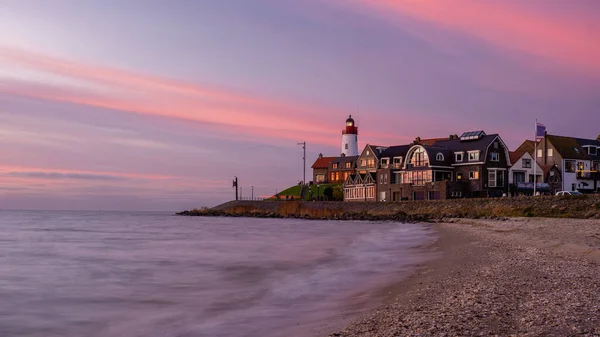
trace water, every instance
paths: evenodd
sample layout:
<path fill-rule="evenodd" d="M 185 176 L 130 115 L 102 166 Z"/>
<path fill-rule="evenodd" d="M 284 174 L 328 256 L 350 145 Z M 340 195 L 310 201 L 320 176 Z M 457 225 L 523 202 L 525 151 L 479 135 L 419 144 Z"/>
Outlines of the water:
<path fill-rule="evenodd" d="M 161 213 L 85 212 L 32 212 L 0 211 L 0 336 L 38 337 L 161 336 L 300 336 L 325 335 L 333 328 L 373 306 L 374 290 L 407 275 L 415 264 L 431 257 L 431 253 L 415 247 L 435 240 L 435 234 L 428 226 L 410 224 L 272 219 L 179 217 Z"/>

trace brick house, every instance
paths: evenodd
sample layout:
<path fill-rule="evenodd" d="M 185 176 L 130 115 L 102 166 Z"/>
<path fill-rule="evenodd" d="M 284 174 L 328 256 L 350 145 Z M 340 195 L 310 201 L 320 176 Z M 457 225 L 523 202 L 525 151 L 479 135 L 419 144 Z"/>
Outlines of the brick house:
<path fill-rule="evenodd" d="M 447 138 L 440 138 L 429 140 L 416 139 L 412 144 L 388 147 L 366 147 L 358 160 L 357 169 L 358 174 L 377 173 L 375 177 L 374 196 L 368 200 L 380 201 L 425 200 L 443 199 L 457 197 L 498 197 L 508 194 L 508 169 L 511 165 L 508 149 L 498 134 L 487 135 L 482 131 L 464 132 L 460 137 L 453 135 Z M 345 191 L 356 194 L 352 190 L 360 188 L 354 177 L 345 182 Z M 357 200 L 351 197 L 346 200 Z M 373 162 L 377 158 L 379 162 Z"/>
<path fill-rule="evenodd" d="M 341 184 L 345 182 L 349 175 L 355 173 L 357 162 L 358 156 L 347 156 L 343 155 L 339 157 L 335 157 L 330 161 L 328 169 L 328 175 L 329 173 L 328 182 L 330 183 Z"/>
<path fill-rule="evenodd" d="M 317 159 L 311 167 L 313 170 L 313 179 L 312 181 L 316 184 L 328 183 L 329 179 L 329 175 L 328 172 L 330 164 L 332 160 L 336 159 L 336 157 L 324 157 L 322 153 L 320 153 Z"/>

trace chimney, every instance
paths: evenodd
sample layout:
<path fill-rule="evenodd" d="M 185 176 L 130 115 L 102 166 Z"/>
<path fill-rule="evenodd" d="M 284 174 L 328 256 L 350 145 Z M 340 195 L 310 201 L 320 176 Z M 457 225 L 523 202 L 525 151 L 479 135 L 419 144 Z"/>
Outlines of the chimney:
<path fill-rule="evenodd" d="M 414 141 L 414 145 L 420 144 L 421 139 L 420 137 L 416 137 Z"/>
<path fill-rule="evenodd" d="M 597 138 L 597 141 L 600 141 L 600 133 Z"/>
<path fill-rule="evenodd" d="M 323 158 L 323 154 L 321 153 L 320 152 L 318 158 L 321 159 Z"/>
<path fill-rule="evenodd" d="M 345 153 L 341 153 L 341 157 L 345 157 L 346 156 Z"/>

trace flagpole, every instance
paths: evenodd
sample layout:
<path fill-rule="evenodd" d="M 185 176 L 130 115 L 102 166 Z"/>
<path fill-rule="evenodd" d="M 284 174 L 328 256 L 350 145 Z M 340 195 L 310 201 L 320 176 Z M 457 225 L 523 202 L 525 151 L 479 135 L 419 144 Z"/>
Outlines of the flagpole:
<path fill-rule="evenodd" d="M 534 165 L 533 190 L 533 196 L 536 196 L 537 178 L 537 126 L 538 122 L 536 117 L 534 132 Z"/>

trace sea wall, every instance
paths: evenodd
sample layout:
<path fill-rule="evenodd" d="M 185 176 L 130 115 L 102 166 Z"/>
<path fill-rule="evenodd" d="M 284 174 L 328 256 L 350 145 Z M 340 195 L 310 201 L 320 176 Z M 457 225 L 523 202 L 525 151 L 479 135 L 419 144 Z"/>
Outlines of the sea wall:
<path fill-rule="evenodd" d="M 433 221 L 449 218 L 491 218 L 524 217 L 579 218 L 593 218 L 600 219 L 600 195 L 584 195 L 582 196 L 561 196 L 501 198 L 461 199 L 422 201 L 407 201 L 396 203 L 356 202 L 351 203 L 345 202 L 284 201 L 231 201 L 209 209 L 184 211 L 177 215 L 200 216 L 235 216 L 258 217 L 288 217 L 312 219 L 342 219 L 375 220 L 424 221 Z"/>

